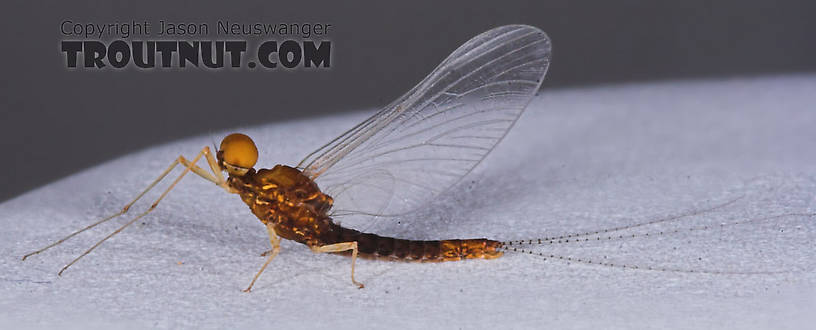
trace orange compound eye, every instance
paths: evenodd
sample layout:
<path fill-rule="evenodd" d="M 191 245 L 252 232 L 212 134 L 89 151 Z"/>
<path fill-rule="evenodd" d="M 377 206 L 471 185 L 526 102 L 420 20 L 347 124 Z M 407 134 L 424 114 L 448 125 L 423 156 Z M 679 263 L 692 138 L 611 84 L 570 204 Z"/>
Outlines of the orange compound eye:
<path fill-rule="evenodd" d="M 219 148 L 225 163 L 234 166 L 247 169 L 251 168 L 256 164 L 258 156 L 258 150 L 251 138 L 246 135 L 238 133 L 234 133 L 225 137 L 222 141 Z"/>

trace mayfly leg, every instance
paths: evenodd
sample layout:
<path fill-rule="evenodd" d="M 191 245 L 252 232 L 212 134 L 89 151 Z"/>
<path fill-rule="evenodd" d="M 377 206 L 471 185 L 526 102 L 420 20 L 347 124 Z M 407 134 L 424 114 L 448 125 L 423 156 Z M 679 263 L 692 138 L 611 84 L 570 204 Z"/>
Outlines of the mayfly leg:
<path fill-rule="evenodd" d="M 358 241 L 352 241 L 320 246 L 313 246 L 309 248 L 315 253 L 336 253 L 348 251 L 352 251 L 351 256 L 351 280 L 353 284 L 357 285 L 360 289 L 364 288 L 364 284 L 356 281 L 354 277 L 356 260 L 358 255 Z"/>
<path fill-rule="evenodd" d="M 51 244 L 43 248 L 23 256 L 22 260 L 45 251 L 85 231 L 111 220 L 128 212 L 131 206 L 139 200 L 149 191 L 153 188 L 169 174 L 178 164 L 182 164 L 186 168 L 162 194 L 154 202 L 147 211 L 140 214 L 95 244 L 60 270 L 59 275 L 61 275 L 64 271 L 83 257 L 91 252 L 105 241 L 120 232 L 124 229 L 156 208 L 158 204 L 190 170 L 203 178 L 216 184 L 229 191 L 229 187 L 218 169 L 217 162 L 212 155 L 208 147 L 204 147 L 191 162 L 181 156 L 175 160 L 149 185 L 131 201 L 127 204 L 118 212 L 100 220 L 74 232 Z M 209 165 L 214 173 L 210 173 L 200 167 L 195 165 L 202 156 L 206 158 Z"/>
<path fill-rule="evenodd" d="M 249 285 L 243 292 L 250 292 L 254 284 L 267 267 L 279 252 L 280 250 L 280 237 L 276 233 L 274 229 L 274 225 L 270 223 L 266 225 L 269 236 L 272 249 L 261 255 L 263 256 L 267 256 L 267 259 L 261 268 L 256 274 Z"/>

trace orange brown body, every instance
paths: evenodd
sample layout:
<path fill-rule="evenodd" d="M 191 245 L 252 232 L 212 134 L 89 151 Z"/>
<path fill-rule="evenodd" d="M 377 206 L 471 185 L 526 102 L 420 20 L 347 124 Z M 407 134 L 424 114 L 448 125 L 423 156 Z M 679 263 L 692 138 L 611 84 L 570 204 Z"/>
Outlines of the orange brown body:
<path fill-rule="evenodd" d="M 357 242 L 360 256 L 409 261 L 451 261 L 478 258 L 490 259 L 500 257 L 503 253 L 497 250 L 501 247 L 501 242 L 485 239 L 423 240 L 407 240 L 381 236 L 343 227 L 332 221 L 328 214 L 333 202 L 331 197 L 321 192 L 317 184 L 293 167 L 278 165 L 271 169 L 251 169 L 242 175 L 230 175 L 227 181 L 230 187 L 235 189 L 256 216 L 265 224 L 272 224 L 277 234 L 281 237 L 314 247 L 344 242 Z"/>

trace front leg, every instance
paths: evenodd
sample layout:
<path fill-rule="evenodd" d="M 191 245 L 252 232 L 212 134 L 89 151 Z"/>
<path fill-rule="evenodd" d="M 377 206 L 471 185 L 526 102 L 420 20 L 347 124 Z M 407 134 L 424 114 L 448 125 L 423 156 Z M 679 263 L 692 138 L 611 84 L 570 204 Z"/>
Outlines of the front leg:
<path fill-rule="evenodd" d="M 354 272 L 356 260 L 358 253 L 358 244 L 355 240 L 351 242 L 346 242 L 320 246 L 310 246 L 311 250 L 316 253 L 332 253 L 343 252 L 351 250 L 352 252 L 351 279 L 351 281 L 361 289 L 365 286 L 361 283 L 356 281 L 354 277 Z"/>
<path fill-rule="evenodd" d="M 148 209 L 127 222 L 111 233 L 100 240 L 61 269 L 57 274 L 60 275 L 74 264 L 97 248 L 106 241 L 154 210 L 165 197 L 180 181 L 184 176 L 190 172 L 194 173 L 209 181 L 213 182 L 226 189 L 231 189 L 226 183 L 222 177 L 220 180 L 220 173 L 215 173 L 211 174 L 196 165 L 196 162 L 203 157 L 209 159 L 214 159 L 208 147 L 204 147 L 190 162 L 182 156 L 177 157 L 159 176 L 131 201 L 127 204 L 118 212 L 74 232 L 38 250 L 25 255 L 21 260 L 25 260 L 29 257 L 43 252 L 85 231 L 123 215 L 128 212 L 131 207 L 144 196 L 168 175 L 177 165 L 182 164 L 184 169 L 169 186 L 161 194 Z"/>

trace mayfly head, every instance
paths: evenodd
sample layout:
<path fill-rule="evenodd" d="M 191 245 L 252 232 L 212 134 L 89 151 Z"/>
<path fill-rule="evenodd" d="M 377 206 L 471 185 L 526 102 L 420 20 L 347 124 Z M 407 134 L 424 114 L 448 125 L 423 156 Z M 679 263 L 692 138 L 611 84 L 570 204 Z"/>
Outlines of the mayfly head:
<path fill-rule="evenodd" d="M 219 166 L 233 176 L 243 176 L 256 164 L 258 157 L 258 151 L 256 145 L 249 136 L 239 133 L 234 133 L 225 137 L 221 143 L 217 155 Z"/>

